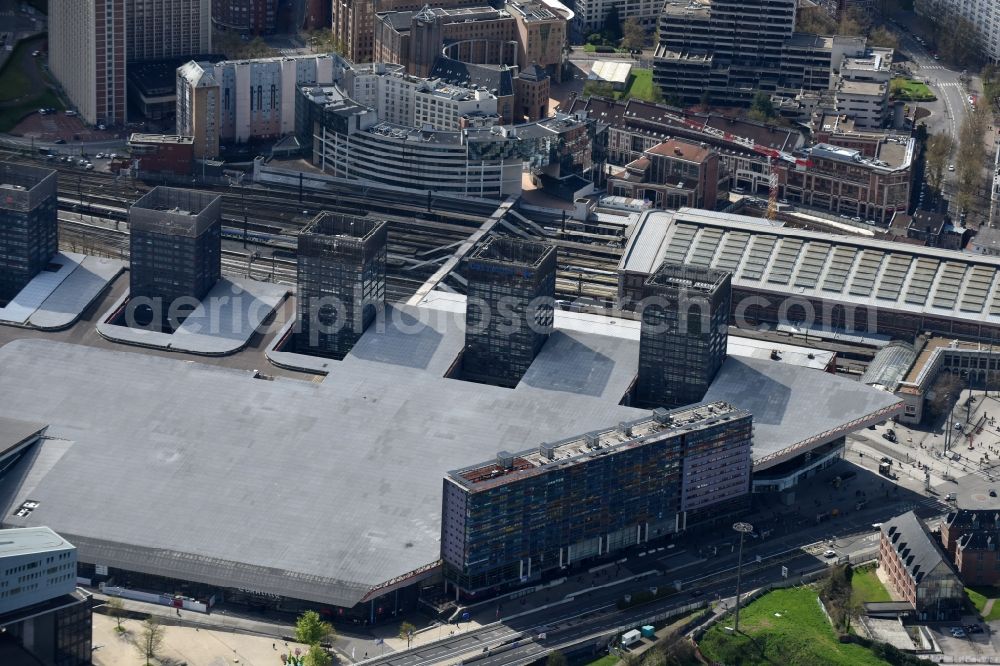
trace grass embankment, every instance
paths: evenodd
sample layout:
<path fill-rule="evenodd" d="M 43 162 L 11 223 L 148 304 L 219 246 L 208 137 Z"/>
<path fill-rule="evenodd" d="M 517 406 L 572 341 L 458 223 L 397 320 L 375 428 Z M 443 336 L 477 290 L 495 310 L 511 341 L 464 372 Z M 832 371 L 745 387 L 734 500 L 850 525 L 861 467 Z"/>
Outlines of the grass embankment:
<path fill-rule="evenodd" d="M 723 625 L 731 625 L 730 619 L 718 624 L 707 632 L 699 643 L 702 654 L 711 661 L 734 666 L 748 666 L 782 664 L 792 665 L 861 666 L 883 666 L 887 663 L 862 646 L 839 641 L 817 602 L 817 591 L 810 586 L 772 591 L 740 611 L 740 635 L 728 634 Z"/>

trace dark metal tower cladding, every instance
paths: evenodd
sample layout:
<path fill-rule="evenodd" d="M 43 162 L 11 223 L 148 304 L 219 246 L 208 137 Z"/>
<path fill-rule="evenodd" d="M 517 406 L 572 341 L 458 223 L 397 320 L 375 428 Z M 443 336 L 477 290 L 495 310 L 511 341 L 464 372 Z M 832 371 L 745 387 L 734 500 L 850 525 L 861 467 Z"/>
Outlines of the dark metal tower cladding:
<path fill-rule="evenodd" d="M 685 265 L 663 264 L 644 284 L 643 291 L 637 400 L 640 405 L 659 407 L 676 407 L 701 401 L 726 356 L 731 293 L 731 274 L 724 271 Z"/>
<path fill-rule="evenodd" d="M 385 296 L 387 241 L 387 224 L 384 220 L 323 212 L 316 216 L 303 230 L 298 238 L 298 293 L 297 310 L 300 328 L 295 345 L 298 351 L 342 360 L 384 306 Z"/>
<path fill-rule="evenodd" d="M 22 165 L 0 164 L 0 304 L 12 299 L 46 266 L 58 249 L 57 190 L 57 173 L 52 170 Z"/>
<path fill-rule="evenodd" d="M 553 318 L 556 270 L 556 247 L 547 244 L 491 236 L 466 259 L 463 274 L 468 281 L 465 344 L 461 374 L 464 379 L 510 387 L 516 386 L 553 330 Z"/>
<path fill-rule="evenodd" d="M 131 265 L 130 270 L 130 316 L 136 316 L 144 325 L 142 309 L 158 326 L 175 328 L 221 278 L 221 197 L 210 193 L 161 186 L 153 189 L 135 203 L 129 211 Z"/>

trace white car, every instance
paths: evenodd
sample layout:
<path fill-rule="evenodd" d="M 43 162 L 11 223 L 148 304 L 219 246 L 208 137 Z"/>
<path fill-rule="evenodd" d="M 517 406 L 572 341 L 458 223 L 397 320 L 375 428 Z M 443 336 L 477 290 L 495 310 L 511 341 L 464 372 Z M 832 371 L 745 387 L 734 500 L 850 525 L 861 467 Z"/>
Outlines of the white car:
<path fill-rule="evenodd" d="M 823 557 L 828 558 L 832 558 L 837 556 L 837 552 L 831 549 L 827 549 L 823 554 Z"/>
<path fill-rule="evenodd" d="M 950 172 L 954 172 L 955 170 L 955 166 L 953 165 L 949 165 L 948 167 L 948 171 Z"/>

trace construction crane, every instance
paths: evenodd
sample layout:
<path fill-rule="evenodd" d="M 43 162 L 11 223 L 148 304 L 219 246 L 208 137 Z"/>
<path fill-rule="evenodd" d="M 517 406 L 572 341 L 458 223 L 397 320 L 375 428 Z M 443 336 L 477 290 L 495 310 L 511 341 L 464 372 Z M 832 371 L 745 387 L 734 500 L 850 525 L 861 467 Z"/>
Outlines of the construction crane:
<path fill-rule="evenodd" d="M 769 220 L 775 220 L 777 217 L 778 177 L 775 158 L 771 157 L 768 162 L 770 171 L 769 176 L 769 196 L 766 217 Z"/>

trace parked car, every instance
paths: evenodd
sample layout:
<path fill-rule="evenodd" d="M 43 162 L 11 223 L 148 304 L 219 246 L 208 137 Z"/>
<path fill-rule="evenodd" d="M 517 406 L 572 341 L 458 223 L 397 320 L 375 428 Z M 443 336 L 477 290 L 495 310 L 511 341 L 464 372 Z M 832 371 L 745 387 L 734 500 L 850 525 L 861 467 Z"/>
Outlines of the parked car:
<path fill-rule="evenodd" d="M 72 110 L 66 110 L 65 113 L 66 116 L 73 117 L 77 115 L 78 115 L 76 111 Z"/>
<path fill-rule="evenodd" d="M 63 144 L 67 143 L 66 142 L 65 140 L 61 138 L 58 138 L 54 140 L 53 143 L 62 145 Z"/>
<path fill-rule="evenodd" d="M 888 431 L 882 434 L 882 436 L 885 439 L 890 442 L 895 443 L 897 442 L 897 438 L 893 431 Z"/>
<path fill-rule="evenodd" d="M 836 551 L 835 551 L 831 549 L 827 549 L 823 554 L 823 557 L 827 558 L 827 559 L 836 557 L 837 555 Z"/>
<path fill-rule="evenodd" d="M 949 172 L 953 172 L 955 171 L 955 167 L 953 164 L 948 166 L 948 170 Z"/>

